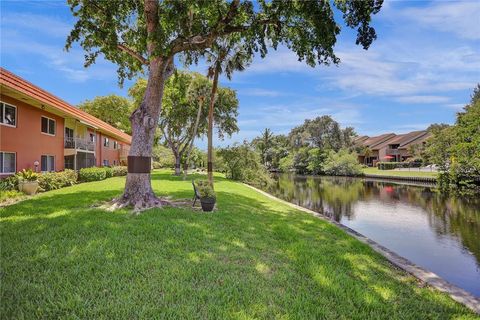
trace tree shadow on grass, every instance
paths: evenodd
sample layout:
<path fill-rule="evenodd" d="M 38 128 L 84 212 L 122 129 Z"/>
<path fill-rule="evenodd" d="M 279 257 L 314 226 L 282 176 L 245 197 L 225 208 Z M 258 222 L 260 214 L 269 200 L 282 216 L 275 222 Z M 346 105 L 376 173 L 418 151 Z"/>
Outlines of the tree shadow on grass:
<path fill-rule="evenodd" d="M 184 208 L 151 209 L 138 216 L 128 215 L 127 211 L 109 212 L 91 207 L 92 203 L 108 200 L 120 193 L 120 189 L 100 191 L 77 191 L 73 187 L 72 192 L 58 193 L 25 201 L 2 210 L 1 309 L 3 316 L 17 318 L 27 315 L 42 318 L 74 316 L 81 318 L 150 318 L 159 317 L 182 318 L 274 318 L 279 317 L 305 319 L 334 318 L 449 318 L 465 314 L 464 310 L 442 295 L 412 285 L 412 278 L 392 268 L 386 261 L 367 246 L 350 237 L 334 226 L 288 207 L 274 204 L 261 195 L 250 196 L 223 190 L 218 192 L 219 210 L 206 215 Z M 178 199 L 191 191 L 186 184 L 168 195 Z"/>

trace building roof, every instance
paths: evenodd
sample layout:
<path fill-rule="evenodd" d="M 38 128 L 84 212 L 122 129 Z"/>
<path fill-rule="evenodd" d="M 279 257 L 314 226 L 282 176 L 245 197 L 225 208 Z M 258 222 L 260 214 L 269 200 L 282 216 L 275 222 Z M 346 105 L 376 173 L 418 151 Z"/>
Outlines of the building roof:
<path fill-rule="evenodd" d="M 395 137 L 395 134 L 393 133 L 388 133 L 373 137 L 369 137 L 361 142 L 361 145 L 365 147 L 369 147 L 370 149 L 375 150 L 379 149 L 377 146 L 380 144 L 393 137 Z"/>
<path fill-rule="evenodd" d="M 389 145 L 394 145 L 398 144 L 399 146 L 398 148 L 404 149 L 408 147 L 410 144 L 415 143 L 419 143 L 424 140 L 429 136 L 428 132 L 426 130 L 422 130 L 420 131 L 414 131 L 404 134 L 395 135 L 395 136 L 387 140 L 376 146 L 376 148 L 380 149 Z M 418 141 L 421 137 L 422 141 Z"/>
<path fill-rule="evenodd" d="M 41 108 L 64 117 L 69 117 L 74 118 L 96 129 L 96 130 L 129 144 L 131 143 L 131 136 L 103 121 L 87 113 L 44 90 L 27 81 L 5 69 L 0 67 L 0 85 L 2 94 L 11 95 L 15 98 L 27 101 L 28 103 Z"/>

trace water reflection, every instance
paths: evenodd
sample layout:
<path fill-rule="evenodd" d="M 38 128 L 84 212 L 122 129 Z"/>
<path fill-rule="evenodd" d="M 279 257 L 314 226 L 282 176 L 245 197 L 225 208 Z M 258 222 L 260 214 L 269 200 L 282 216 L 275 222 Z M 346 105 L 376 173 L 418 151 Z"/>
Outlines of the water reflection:
<path fill-rule="evenodd" d="M 419 187 L 376 181 L 368 181 L 358 178 L 297 176 L 284 174 L 277 177 L 269 192 L 292 203 L 312 209 L 348 226 L 395 250 L 409 259 L 438 273 L 450 281 L 480 296 L 480 198 L 464 199 L 443 196 L 435 192 L 429 187 Z"/>

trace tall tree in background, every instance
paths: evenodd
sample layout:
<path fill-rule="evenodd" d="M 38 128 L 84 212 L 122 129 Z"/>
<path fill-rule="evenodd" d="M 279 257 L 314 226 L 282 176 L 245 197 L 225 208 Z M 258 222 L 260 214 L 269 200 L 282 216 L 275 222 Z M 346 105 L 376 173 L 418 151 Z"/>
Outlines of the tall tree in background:
<path fill-rule="evenodd" d="M 326 115 L 324 116 L 318 117 L 312 120 L 306 119 L 303 125 L 293 128 L 290 133 L 289 136 L 293 146 L 297 148 L 304 146 L 316 147 L 322 150 L 331 150 L 338 151 L 342 148 L 350 148 L 353 144 L 353 138 L 355 135 L 354 129 L 350 127 L 341 130 L 339 123 L 334 120 L 331 116 Z"/>
<path fill-rule="evenodd" d="M 132 102 L 125 98 L 114 94 L 106 96 L 98 96 L 91 100 L 87 100 L 79 104 L 78 107 L 82 110 L 94 116 L 119 129 L 129 134 L 131 133 L 131 128 L 129 116 L 132 110 Z"/>
<path fill-rule="evenodd" d="M 339 59 L 335 55 L 333 50 L 340 27 L 335 21 L 332 5 L 336 5 L 348 27 L 357 28 L 357 43 L 367 49 L 376 37 L 375 31 L 370 25 L 372 15 L 379 12 L 383 0 L 359 1 L 355 0 L 319 1 L 261 1 L 254 5 L 253 1 L 199 1 L 119 0 L 102 1 L 82 0 L 67 0 L 76 21 L 74 27 L 67 39 L 66 48 L 70 49 L 75 41 L 85 49 L 85 67 L 94 63 L 101 53 L 107 59 L 117 64 L 120 83 L 126 78 L 131 78 L 140 73 L 148 73 L 147 88 L 141 103 L 130 116 L 132 131 L 132 142 L 128 159 L 130 166 L 123 195 L 113 202 L 114 206 L 133 205 L 136 210 L 161 205 L 160 199 L 156 197 L 151 187 L 149 170 L 156 128 L 162 106 L 165 83 L 175 69 L 175 57 L 180 53 L 186 64 L 197 62 L 207 48 L 211 48 L 217 40 L 233 34 L 239 38 L 250 56 L 257 52 L 265 58 L 269 46 L 275 48 L 280 44 L 287 46 L 309 65 L 338 63 Z"/>
<path fill-rule="evenodd" d="M 252 142 L 255 147 L 259 150 L 262 160 L 263 163 L 265 167 L 268 167 L 269 159 L 269 152 L 273 146 L 273 141 L 274 135 L 270 129 L 269 128 L 265 128 L 261 135 L 253 140 Z"/>
<path fill-rule="evenodd" d="M 208 142 L 207 151 L 207 174 L 209 183 L 213 188 L 213 135 L 214 113 L 214 107 L 217 97 L 219 74 L 225 74 L 230 81 L 234 71 L 242 71 L 245 69 L 246 65 L 250 63 L 251 57 L 238 42 L 238 40 L 232 37 L 225 39 L 221 39 L 213 45 L 211 50 L 207 51 L 206 57 L 208 62 L 211 64 L 208 70 L 208 77 L 213 79 L 209 105 L 207 138 Z"/>
<path fill-rule="evenodd" d="M 206 77 L 196 73 L 178 71 L 167 80 L 164 91 L 163 107 L 160 114 L 159 127 L 161 131 L 161 138 L 172 151 L 175 157 L 175 175 L 181 175 L 181 160 L 188 161 L 185 157 L 191 148 L 193 139 L 203 136 L 207 133 L 207 125 L 208 107 L 210 103 L 210 94 L 213 86 Z M 228 88 L 219 87 L 218 92 L 218 97 L 215 101 L 215 105 L 213 117 L 216 121 L 216 127 L 219 138 L 223 138 L 225 134 L 229 136 L 238 131 L 237 120 L 238 101 L 235 91 Z M 146 81 L 140 78 L 129 91 L 134 101 L 141 99 L 146 89 Z"/>

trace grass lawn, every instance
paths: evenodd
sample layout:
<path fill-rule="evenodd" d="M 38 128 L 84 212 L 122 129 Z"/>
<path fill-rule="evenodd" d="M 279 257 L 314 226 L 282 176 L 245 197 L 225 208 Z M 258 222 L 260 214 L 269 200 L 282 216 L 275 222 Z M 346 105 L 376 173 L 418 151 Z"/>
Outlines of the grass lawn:
<path fill-rule="evenodd" d="M 422 288 L 414 278 L 394 268 L 366 245 L 347 235 L 335 226 L 259 194 L 243 185 L 217 177 L 218 211 L 206 214 L 182 208 L 152 209 L 136 217 L 124 211 L 108 212 L 91 206 L 95 203 L 111 199 L 120 193 L 124 184 L 124 176 L 48 192 L 0 210 L 1 226 L 1 314 L 3 319 L 21 318 L 118 319 L 379 319 L 472 319 L 476 316 L 445 295 L 428 288 Z M 153 173 L 153 186 L 157 193 L 178 198 L 190 198 L 192 193 L 191 183 L 172 176 L 167 170 Z"/>
<path fill-rule="evenodd" d="M 374 168 L 368 167 L 370 168 L 364 168 L 362 169 L 365 175 L 366 174 L 384 176 L 395 176 L 416 177 L 435 177 L 437 176 L 437 172 L 431 172 L 409 171 L 385 170 L 379 170 L 379 169 L 375 167 Z"/>

